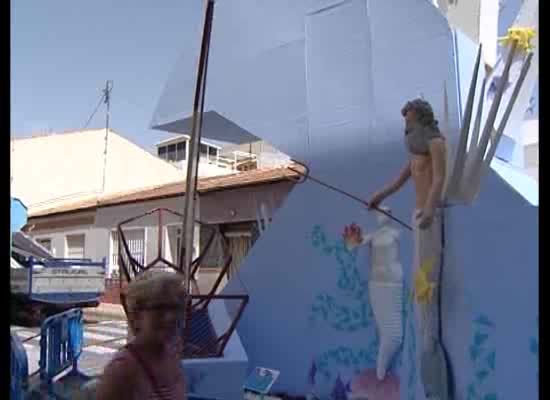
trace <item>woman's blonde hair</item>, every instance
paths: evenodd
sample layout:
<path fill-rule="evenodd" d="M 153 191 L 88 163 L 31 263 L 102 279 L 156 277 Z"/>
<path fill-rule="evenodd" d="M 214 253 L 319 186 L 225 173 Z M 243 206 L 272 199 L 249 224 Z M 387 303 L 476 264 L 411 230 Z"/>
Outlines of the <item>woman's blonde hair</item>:
<path fill-rule="evenodd" d="M 184 302 L 185 298 L 185 294 L 183 284 L 184 279 L 183 274 L 156 270 L 158 271 L 147 271 L 140 275 L 128 285 L 126 293 L 126 305 L 128 313 L 128 321 L 135 333 L 135 315 L 141 310 L 149 305 L 153 304 L 157 301 L 165 298 L 167 294 L 174 294 L 181 295 L 181 301 Z"/>

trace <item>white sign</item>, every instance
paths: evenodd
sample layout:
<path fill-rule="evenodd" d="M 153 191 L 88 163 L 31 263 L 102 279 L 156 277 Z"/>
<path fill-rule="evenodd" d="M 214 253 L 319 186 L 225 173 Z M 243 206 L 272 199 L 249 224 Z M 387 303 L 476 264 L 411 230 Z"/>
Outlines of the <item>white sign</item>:
<path fill-rule="evenodd" d="M 79 293 L 104 292 L 105 288 L 105 276 L 104 269 L 100 267 L 64 268 L 42 268 L 33 270 L 32 279 L 32 294 Z"/>

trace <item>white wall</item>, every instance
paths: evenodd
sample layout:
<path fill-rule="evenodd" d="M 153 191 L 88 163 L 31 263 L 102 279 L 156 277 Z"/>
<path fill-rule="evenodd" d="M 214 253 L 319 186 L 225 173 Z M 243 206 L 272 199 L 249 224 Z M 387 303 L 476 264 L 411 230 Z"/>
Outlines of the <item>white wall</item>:
<path fill-rule="evenodd" d="M 95 261 L 101 261 L 102 256 L 98 257 L 96 250 L 96 243 L 97 239 L 96 235 L 93 231 L 92 225 L 82 225 L 64 229 L 32 230 L 27 233 L 35 239 L 51 239 L 51 247 L 53 255 L 58 258 L 63 258 L 67 256 L 66 236 L 70 235 L 85 234 L 85 257 L 93 259 Z"/>
<path fill-rule="evenodd" d="M 44 230 L 34 230 L 29 233 L 35 238 L 51 238 L 56 257 L 66 257 L 66 246 L 65 239 L 66 235 L 84 233 L 85 237 L 85 256 L 95 261 L 101 261 L 103 257 L 107 258 L 108 268 L 111 272 L 111 232 L 115 230 L 119 223 L 158 208 L 165 208 L 183 214 L 184 196 L 179 197 L 100 208 L 96 210 L 93 224 L 64 228 Z M 276 184 L 209 193 L 202 195 L 199 199 L 200 206 L 197 207 L 196 219 L 208 224 L 233 223 L 256 220 L 258 207 L 264 203 L 271 216 L 281 207 L 294 184 L 288 181 Z M 125 229 L 141 228 L 145 229 L 145 262 L 149 263 L 158 257 L 158 213 L 134 221 L 125 225 Z M 182 223 L 182 218 L 169 213 L 163 213 L 163 228 L 169 225 Z M 195 258 L 198 254 L 200 245 L 200 230 L 197 224 L 194 235 Z M 55 221 L 56 217 L 49 218 L 39 218 L 40 222 Z M 163 250 L 167 245 L 167 235 L 163 233 Z M 91 214 L 87 212 L 72 217 Z M 62 227 L 62 219 L 57 222 Z M 173 261 L 171 257 L 167 257 L 169 261 Z"/>
<path fill-rule="evenodd" d="M 169 199 L 97 209 L 95 216 L 95 223 L 91 225 L 84 225 L 67 228 L 32 230 L 28 234 L 37 239 L 49 238 L 52 242 L 52 248 L 55 257 L 66 257 L 66 236 L 74 234 L 85 234 L 85 256 L 95 261 L 101 261 L 103 257 L 107 258 L 109 272 L 111 267 L 111 232 L 117 228 L 118 223 L 157 208 L 168 208 L 182 213 L 183 205 L 183 197 Z M 156 215 L 147 217 L 126 225 L 130 228 L 145 228 L 145 257 L 146 263 L 153 261 L 158 255 L 158 220 Z M 163 224 L 181 223 L 180 219 L 167 213 L 163 213 Z M 195 247 L 199 244 L 198 230 L 195 230 Z"/>
<path fill-rule="evenodd" d="M 105 140 L 105 130 L 87 130 L 87 131 L 48 135 L 48 136 L 12 140 L 12 151 L 11 168 L 13 180 L 11 186 L 12 194 L 22 200 L 28 207 L 66 197 L 77 199 L 85 195 L 89 196 L 101 193 L 103 180 Z M 114 132 L 110 132 L 108 138 L 105 194 L 133 190 L 147 186 L 156 185 L 183 179 L 182 172 Z M 29 160 L 40 159 L 40 168 L 29 168 Z"/>
<path fill-rule="evenodd" d="M 199 163 L 198 174 L 199 177 L 208 177 L 224 175 L 230 174 L 235 172 L 235 171 L 225 168 L 220 167 L 214 164 L 211 164 L 207 162 L 202 161 Z M 187 160 L 182 160 L 173 164 L 182 172 L 182 180 L 187 176 Z"/>
<path fill-rule="evenodd" d="M 98 209 L 96 216 L 96 220 L 94 229 L 98 230 L 103 229 L 107 234 L 97 241 L 97 253 L 110 255 L 110 240 L 109 233 L 116 228 L 118 224 L 128 219 L 147 212 L 157 208 L 166 208 L 183 214 L 184 200 L 183 195 L 182 197 L 150 201 L 102 208 Z M 149 263 L 158 257 L 158 212 L 156 214 L 144 217 L 124 225 L 127 228 L 145 228 L 145 262 Z M 163 222 L 163 229 L 168 224 L 182 224 L 182 219 L 172 214 L 166 213 L 162 213 Z M 199 237 L 196 230 L 194 236 L 195 247 L 199 246 Z M 163 241 L 167 236 L 163 235 Z M 196 218 L 200 218 L 199 213 Z M 163 243 L 164 248 L 167 243 Z"/>
<path fill-rule="evenodd" d="M 497 46 L 499 15 L 499 0 L 455 0 L 451 1 L 447 0 L 441 0 L 439 6 L 442 13 L 446 15 L 451 26 L 459 30 L 475 42 L 483 44 L 483 61 L 493 66 L 496 62 L 497 58 Z"/>

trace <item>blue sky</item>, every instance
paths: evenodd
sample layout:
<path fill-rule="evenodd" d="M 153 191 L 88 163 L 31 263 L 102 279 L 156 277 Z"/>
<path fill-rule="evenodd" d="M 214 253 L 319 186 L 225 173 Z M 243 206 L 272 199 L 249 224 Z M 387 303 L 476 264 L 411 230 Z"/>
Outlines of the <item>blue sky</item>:
<path fill-rule="evenodd" d="M 150 120 L 165 83 L 186 41 L 184 2 L 202 0 L 95 0 L 91 1 L 47 0 L 11 0 L 11 135 L 18 137 L 29 136 L 34 132 L 48 130 L 57 132 L 82 128 L 95 108 L 106 80 L 113 80 L 111 127 L 144 148 L 152 151 L 153 143 L 171 135 L 148 129 Z M 501 35 L 514 19 L 521 2 L 517 0 L 502 1 Z M 100 128 L 104 126 L 104 109 L 101 108 L 89 126 Z M 187 100 L 192 101 L 192 93 Z"/>
<path fill-rule="evenodd" d="M 106 80 L 114 80 L 111 110 L 111 128 L 151 151 L 154 143 L 171 135 L 147 129 L 160 94 L 185 42 L 183 5 L 186 0 L 104 0 L 82 1 L 57 0 L 53 1 L 11 0 L 11 135 L 17 137 L 24 137 L 41 130 L 64 131 L 82 128 L 97 105 Z M 102 107 L 90 123 L 90 127 L 103 128 L 105 123 L 105 113 Z"/>

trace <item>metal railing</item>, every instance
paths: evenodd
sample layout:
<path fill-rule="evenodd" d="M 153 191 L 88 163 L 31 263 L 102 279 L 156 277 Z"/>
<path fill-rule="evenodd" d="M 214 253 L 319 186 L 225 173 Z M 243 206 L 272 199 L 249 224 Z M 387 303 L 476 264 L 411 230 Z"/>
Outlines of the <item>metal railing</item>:
<path fill-rule="evenodd" d="M 70 368 L 76 371 L 78 359 L 82 353 L 83 339 L 83 314 L 82 309 L 74 309 L 55 315 L 46 319 L 41 326 L 40 347 L 40 357 L 39 364 L 41 381 L 49 383 L 53 382 L 53 379 Z"/>
<path fill-rule="evenodd" d="M 217 165 L 220 167 L 229 169 L 233 171 L 239 170 L 239 168 L 243 165 L 251 163 L 257 166 L 258 158 L 256 154 L 249 153 L 240 151 L 234 151 L 229 155 L 219 156 Z"/>

